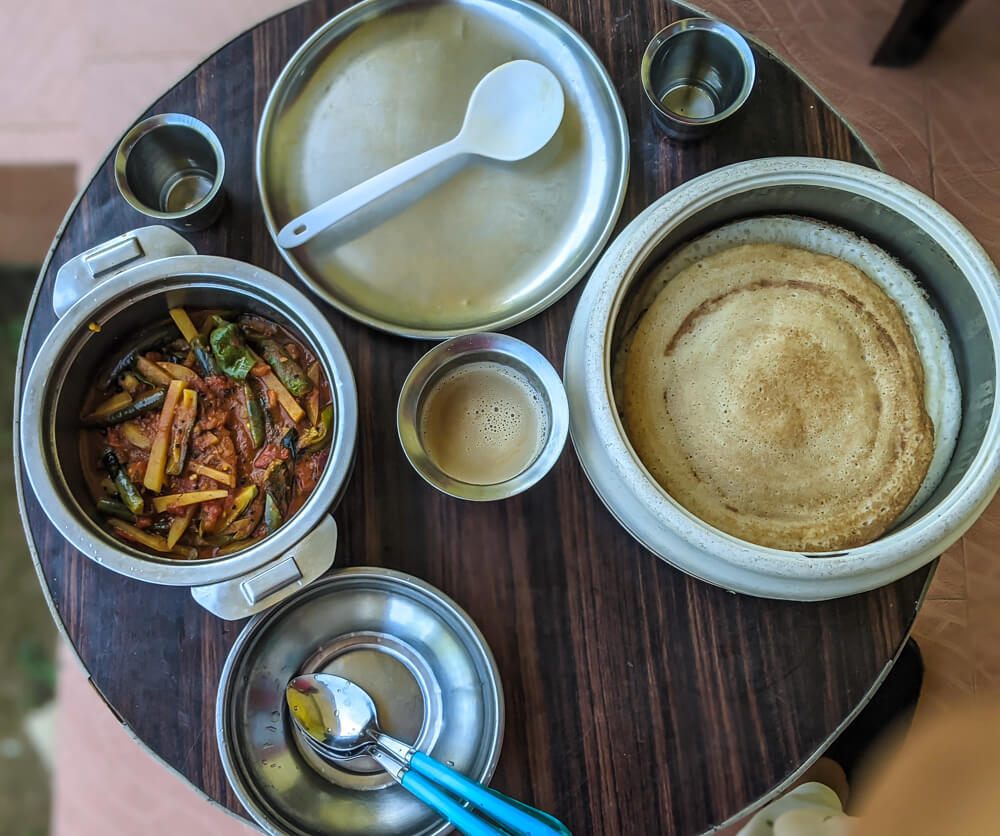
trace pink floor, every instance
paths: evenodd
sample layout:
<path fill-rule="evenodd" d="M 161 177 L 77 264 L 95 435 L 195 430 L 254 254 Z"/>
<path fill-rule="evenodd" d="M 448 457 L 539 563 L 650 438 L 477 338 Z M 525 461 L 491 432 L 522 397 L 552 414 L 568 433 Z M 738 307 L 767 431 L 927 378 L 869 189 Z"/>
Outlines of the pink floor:
<path fill-rule="evenodd" d="M 198 796 L 188 783 L 140 748 L 116 721 L 67 649 L 63 648 L 60 661 L 59 695 L 60 705 L 60 741 L 53 778 L 53 809 L 51 833 L 60 836 L 175 836 L 247 836 L 257 831 Z"/>
<path fill-rule="evenodd" d="M 932 195 L 971 229 L 996 260 L 1000 259 L 1000 76 L 998 6 L 988 0 L 970 0 L 922 63 L 909 70 L 874 69 L 867 63 L 902 0 L 702 0 L 701 6 L 750 32 L 789 60 L 856 126 L 888 171 Z M 0 40 L 6 67 L 0 82 L 0 164 L 76 164 L 81 185 L 119 134 L 155 97 L 206 54 L 245 27 L 287 5 L 279 0 L 249 0 L 236 4 L 215 0 L 175 0 L 170 5 L 143 0 L 103 0 L 79 7 L 70 0 L 43 0 L 6 9 Z M 58 836 L 133 834 L 207 836 L 253 832 L 207 802 L 132 741 L 87 682 L 77 665 L 64 654 L 60 677 L 60 745 L 55 763 L 53 831 Z M 995 502 L 973 529 L 945 557 L 914 631 L 924 652 L 928 670 L 917 723 L 955 704 L 964 696 L 996 691 L 1000 685 L 1000 565 L 1000 504 Z"/>

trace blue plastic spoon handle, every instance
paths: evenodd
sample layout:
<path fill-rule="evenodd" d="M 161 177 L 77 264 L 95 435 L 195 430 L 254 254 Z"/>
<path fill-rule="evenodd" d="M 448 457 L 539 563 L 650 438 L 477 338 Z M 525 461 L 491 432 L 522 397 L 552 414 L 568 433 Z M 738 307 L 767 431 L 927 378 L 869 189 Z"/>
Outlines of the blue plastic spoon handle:
<path fill-rule="evenodd" d="M 460 799 L 468 801 L 503 827 L 517 836 L 571 836 L 570 831 L 554 817 L 505 796 L 470 779 L 421 752 L 415 752 L 409 763 L 411 773 L 416 772 L 427 777 Z"/>
<path fill-rule="evenodd" d="M 507 836 L 503 832 L 477 816 L 441 788 L 411 768 L 403 773 L 399 781 L 404 788 L 421 801 L 436 811 L 467 836 Z"/>

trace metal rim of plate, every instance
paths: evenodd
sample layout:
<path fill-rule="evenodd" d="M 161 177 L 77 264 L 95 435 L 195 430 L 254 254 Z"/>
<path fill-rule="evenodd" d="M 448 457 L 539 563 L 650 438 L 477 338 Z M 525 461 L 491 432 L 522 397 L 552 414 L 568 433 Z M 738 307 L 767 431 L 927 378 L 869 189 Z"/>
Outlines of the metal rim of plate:
<path fill-rule="evenodd" d="M 611 236 L 623 205 L 628 183 L 630 142 L 625 114 L 610 75 L 590 45 L 565 21 L 531 0 L 432 0 L 428 4 L 412 0 L 364 0 L 334 17 L 310 36 L 286 63 L 273 86 L 263 109 L 256 141 L 255 158 L 255 177 L 268 231 L 282 257 L 291 269 L 315 292 L 346 315 L 373 328 L 406 337 L 425 339 L 441 339 L 483 331 L 500 330 L 513 326 L 548 308 L 573 288 L 593 265 Z M 600 83 L 601 91 L 612 107 L 613 141 L 619 150 L 620 162 L 614 169 L 609 198 L 603 202 L 604 210 L 590 234 L 584 256 L 575 267 L 559 277 L 548 292 L 522 309 L 496 319 L 486 319 L 471 326 L 452 328 L 425 328 L 383 320 L 364 312 L 336 295 L 309 272 L 294 254 L 277 245 L 277 234 L 282 225 L 276 221 L 266 187 L 265 155 L 268 138 L 277 115 L 276 111 L 293 79 L 302 73 L 302 66 L 331 42 L 344 37 L 371 20 L 405 6 L 433 6 L 446 4 L 476 8 L 501 7 L 553 28 Z"/>
<path fill-rule="evenodd" d="M 373 693 L 385 730 L 393 734 L 393 712 L 400 722 L 398 691 L 419 692 L 423 707 L 414 741 L 419 749 L 453 765 L 478 782 L 489 783 L 498 762 L 504 730 L 504 698 L 496 662 L 479 628 L 456 603 L 425 581 L 397 571 L 373 567 L 352 567 L 333 573 L 249 622 L 235 641 L 222 670 L 216 704 L 216 739 L 225 774 L 238 799 L 263 831 L 276 836 L 378 836 L 439 836 L 452 826 L 369 765 L 366 757 L 342 766 L 321 762 L 295 733 L 284 702 L 284 685 L 296 673 L 324 671 L 348 676 Z M 382 689 L 357 674 L 377 675 L 386 670 L 393 676 Z M 387 700 L 389 717 L 381 717 Z"/>

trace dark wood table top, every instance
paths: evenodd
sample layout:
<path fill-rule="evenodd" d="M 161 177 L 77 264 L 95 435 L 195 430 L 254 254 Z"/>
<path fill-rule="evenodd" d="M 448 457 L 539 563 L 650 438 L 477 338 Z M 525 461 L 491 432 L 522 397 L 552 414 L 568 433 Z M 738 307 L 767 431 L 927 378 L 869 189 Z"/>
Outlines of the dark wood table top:
<path fill-rule="evenodd" d="M 800 769 L 862 703 L 901 646 L 916 614 L 931 567 L 871 593 L 823 603 L 776 602 L 735 595 L 678 573 L 634 542 L 599 502 L 568 444 L 554 472 L 529 492 L 501 503 L 464 503 L 437 493 L 410 468 L 396 440 L 395 407 L 402 380 L 429 344 L 377 333 L 322 305 L 349 354 L 359 384 L 360 430 L 356 471 L 335 516 L 342 532 L 336 565 L 376 565 L 413 573 L 442 589 L 471 615 L 493 648 L 506 694 L 506 734 L 494 786 L 560 817 L 576 834 L 693 834 L 732 818 Z M 222 664 L 243 624 L 222 622 L 199 607 L 186 589 L 151 586 L 112 573 L 71 549 L 48 521 L 21 473 L 26 527 L 54 613 L 109 706 L 143 743 L 204 793 L 237 813 L 242 812 L 223 775 L 214 734 L 216 688 Z M 689 12 L 679 5 L 621 0 L 549 0 L 545 4 L 583 34 L 610 71 L 627 114 L 632 138 L 630 183 L 618 229 L 668 189 L 706 171 L 735 161 L 774 155 L 824 156 L 876 165 L 855 134 L 791 69 L 759 47 L 757 87 L 744 111 L 703 142 L 677 146 L 655 129 L 642 98 L 638 65 L 651 34 Z M 348 4 L 349 0 L 314 0 L 270 19 L 226 45 L 166 93 L 148 112 L 180 111 L 195 115 L 214 127 L 226 151 L 228 207 L 217 225 L 188 237 L 201 253 L 225 255 L 261 266 L 298 285 L 267 234 L 253 174 L 255 132 L 269 89 L 283 65 L 307 36 Z M 117 194 L 109 156 L 70 213 L 43 272 L 27 325 L 25 367 L 54 323 L 50 294 L 56 270 L 74 254 L 146 222 Z M 510 330 L 562 367 L 565 338 L 581 286 L 545 312 Z"/>

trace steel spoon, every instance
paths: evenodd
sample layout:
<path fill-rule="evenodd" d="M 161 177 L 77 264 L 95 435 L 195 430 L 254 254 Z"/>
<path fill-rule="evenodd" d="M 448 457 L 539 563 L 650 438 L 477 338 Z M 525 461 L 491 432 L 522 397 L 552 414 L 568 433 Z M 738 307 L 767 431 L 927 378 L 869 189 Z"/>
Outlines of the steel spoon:
<path fill-rule="evenodd" d="M 321 673 L 297 676 L 288 683 L 285 696 L 292 718 L 316 753 L 331 760 L 346 760 L 368 754 L 406 790 L 435 810 L 467 836 L 570 836 L 569 830 L 553 817 L 507 797 L 478 783 L 380 730 L 375 705 L 369 694 L 352 681 L 339 676 Z M 479 818 L 472 808 L 491 819 L 496 825 Z"/>
<path fill-rule="evenodd" d="M 543 65 L 527 60 L 515 60 L 497 67 L 482 78 L 471 95 L 462 127 L 456 137 L 397 165 L 333 197 L 289 222 L 278 232 L 277 241 L 283 249 L 299 246 L 369 203 L 429 170 L 457 156 L 471 154 L 508 162 L 519 160 L 533 155 L 548 143 L 560 125 L 564 110 L 564 93 L 556 76 Z"/>

